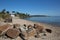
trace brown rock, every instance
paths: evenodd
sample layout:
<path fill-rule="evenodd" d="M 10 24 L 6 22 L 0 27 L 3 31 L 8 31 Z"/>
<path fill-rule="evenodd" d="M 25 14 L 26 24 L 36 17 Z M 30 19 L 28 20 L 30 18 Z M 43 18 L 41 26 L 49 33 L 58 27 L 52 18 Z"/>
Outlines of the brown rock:
<path fill-rule="evenodd" d="M 30 37 L 35 36 L 36 31 L 35 30 L 32 25 L 28 25 L 27 27 L 24 23 L 24 26 L 21 26 L 20 31 L 21 29 L 21 34 L 19 36 L 24 40 L 28 40 Z M 27 28 L 27 29 L 26 30 L 26 28 Z"/>
<path fill-rule="evenodd" d="M 48 33 L 52 33 L 52 30 L 50 29 L 45 29 Z"/>
<path fill-rule="evenodd" d="M 35 30 L 31 30 L 30 32 L 29 30 L 28 37 L 30 37 L 35 36 L 35 32 L 36 34 Z"/>
<path fill-rule="evenodd" d="M 34 27 L 37 31 L 42 32 L 44 28 L 44 27 L 37 24 L 34 24 Z"/>
<path fill-rule="evenodd" d="M 39 37 L 41 36 L 39 34 L 42 32 L 43 32 L 44 27 L 37 24 L 34 24 L 34 27 L 36 31 L 36 37 L 40 36 Z"/>
<path fill-rule="evenodd" d="M 0 35 L 4 34 L 10 27 L 11 29 L 11 25 L 10 24 L 6 24 L 2 26 L 0 26 Z"/>
<path fill-rule="evenodd" d="M 20 24 L 13 24 L 14 29 L 15 28 L 19 28 L 20 26 Z"/>
<path fill-rule="evenodd" d="M 28 30 L 33 30 L 33 26 L 32 25 L 28 25 Z"/>
<path fill-rule="evenodd" d="M 9 29 L 6 34 L 8 37 L 12 38 L 16 38 L 20 33 L 21 32 L 17 29 L 15 28 L 13 29 Z"/>
<path fill-rule="evenodd" d="M 34 30 L 32 25 L 28 25 L 28 31 L 27 29 L 28 33 L 28 37 L 34 36 L 36 32 L 35 29 Z"/>

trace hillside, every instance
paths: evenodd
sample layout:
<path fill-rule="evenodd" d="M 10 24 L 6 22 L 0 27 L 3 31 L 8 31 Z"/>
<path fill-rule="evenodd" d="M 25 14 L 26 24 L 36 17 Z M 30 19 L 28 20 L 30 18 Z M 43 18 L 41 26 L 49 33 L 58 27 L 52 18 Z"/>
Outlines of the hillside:
<path fill-rule="evenodd" d="M 32 15 L 29 17 L 48 17 L 50 16 L 44 15 Z"/>

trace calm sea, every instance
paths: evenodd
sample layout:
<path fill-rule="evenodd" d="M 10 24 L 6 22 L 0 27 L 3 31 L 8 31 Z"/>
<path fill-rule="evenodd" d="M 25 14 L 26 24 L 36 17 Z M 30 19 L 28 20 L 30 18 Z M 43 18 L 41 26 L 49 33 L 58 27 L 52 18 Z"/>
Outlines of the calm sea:
<path fill-rule="evenodd" d="M 60 16 L 55 16 L 51 17 L 34 17 L 26 18 L 26 20 L 28 20 L 38 22 L 47 23 L 48 24 L 60 26 Z"/>

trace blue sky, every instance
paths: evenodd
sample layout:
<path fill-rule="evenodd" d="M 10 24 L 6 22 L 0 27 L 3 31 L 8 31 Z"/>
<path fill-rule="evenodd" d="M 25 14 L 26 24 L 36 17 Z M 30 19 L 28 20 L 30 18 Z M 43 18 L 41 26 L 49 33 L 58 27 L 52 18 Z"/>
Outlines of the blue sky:
<path fill-rule="evenodd" d="M 60 0 L 0 0 L 0 11 L 3 9 L 5 9 L 9 11 L 16 11 L 26 13 L 30 13 L 28 14 L 35 15 L 33 14 L 37 15 L 35 14 L 40 15 L 45 15 L 56 16 L 60 16 Z"/>

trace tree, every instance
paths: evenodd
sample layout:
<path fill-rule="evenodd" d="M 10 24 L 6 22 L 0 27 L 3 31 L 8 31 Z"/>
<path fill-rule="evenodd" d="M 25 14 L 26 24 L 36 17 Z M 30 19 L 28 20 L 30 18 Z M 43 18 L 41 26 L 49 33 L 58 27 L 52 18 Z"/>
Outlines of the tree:
<path fill-rule="evenodd" d="M 15 13 L 15 11 L 12 11 L 12 13 Z"/>
<path fill-rule="evenodd" d="M 9 11 L 7 11 L 5 12 L 9 14 Z"/>
<path fill-rule="evenodd" d="M 15 13 L 19 14 L 21 13 L 17 12 Z"/>
<path fill-rule="evenodd" d="M 5 13 L 6 9 L 3 9 L 1 12 L 1 13 Z"/>
<path fill-rule="evenodd" d="M 30 16 L 30 14 L 26 13 L 27 16 Z"/>

